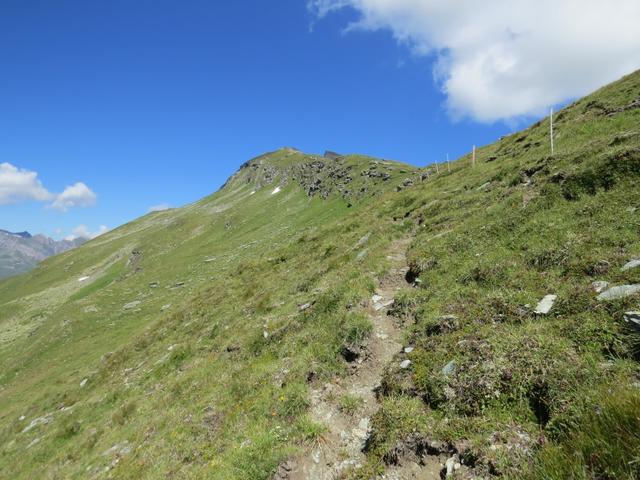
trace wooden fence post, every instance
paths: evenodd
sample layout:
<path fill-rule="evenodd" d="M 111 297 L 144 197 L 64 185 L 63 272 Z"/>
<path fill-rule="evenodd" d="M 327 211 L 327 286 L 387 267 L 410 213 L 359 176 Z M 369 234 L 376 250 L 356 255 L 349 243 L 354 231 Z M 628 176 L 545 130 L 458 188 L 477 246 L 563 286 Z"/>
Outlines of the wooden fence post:
<path fill-rule="evenodd" d="M 551 154 L 553 157 L 554 153 L 554 140 L 553 121 L 553 108 L 551 108 L 550 113 L 550 140 Z"/>

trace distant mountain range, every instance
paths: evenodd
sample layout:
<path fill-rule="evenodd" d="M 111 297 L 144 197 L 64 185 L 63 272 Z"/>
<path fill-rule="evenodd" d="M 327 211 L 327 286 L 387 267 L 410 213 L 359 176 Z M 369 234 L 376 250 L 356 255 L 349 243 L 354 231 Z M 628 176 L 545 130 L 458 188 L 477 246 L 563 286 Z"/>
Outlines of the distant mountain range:
<path fill-rule="evenodd" d="M 80 245 L 87 240 L 83 238 L 79 238 L 72 241 L 68 240 L 62 240 L 58 241 L 43 235 L 32 235 L 28 232 L 11 232 L 0 229 L 0 279 L 28 271 L 35 267 L 39 262 L 51 256 L 67 251 Z"/>

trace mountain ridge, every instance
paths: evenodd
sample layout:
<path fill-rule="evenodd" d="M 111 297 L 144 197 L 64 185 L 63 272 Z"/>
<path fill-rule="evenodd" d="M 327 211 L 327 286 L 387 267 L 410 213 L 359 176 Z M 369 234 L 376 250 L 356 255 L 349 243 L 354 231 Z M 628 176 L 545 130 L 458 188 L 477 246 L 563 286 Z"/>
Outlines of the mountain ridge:
<path fill-rule="evenodd" d="M 42 234 L 32 235 L 27 231 L 15 233 L 0 229 L 0 279 L 26 272 L 30 270 L 43 260 L 51 256 L 56 255 L 77 247 L 85 242 L 87 239 L 65 240 L 67 239 L 57 241 Z"/>

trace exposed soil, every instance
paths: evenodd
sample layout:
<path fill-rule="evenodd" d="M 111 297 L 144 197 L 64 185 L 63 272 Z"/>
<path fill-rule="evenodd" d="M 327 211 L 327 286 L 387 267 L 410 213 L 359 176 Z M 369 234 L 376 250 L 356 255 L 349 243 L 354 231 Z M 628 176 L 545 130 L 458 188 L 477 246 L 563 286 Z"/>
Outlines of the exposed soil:
<path fill-rule="evenodd" d="M 292 480 L 331 480 L 341 478 L 346 472 L 365 463 L 364 447 L 369 434 L 370 420 L 379 407 L 375 392 L 380 383 L 384 368 L 403 347 L 401 343 L 401 329 L 394 324 L 394 319 L 387 314 L 397 292 L 408 285 L 405 278 L 408 271 L 405 253 L 410 239 L 400 239 L 391 244 L 388 256 L 392 268 L 379 282 L 378 288 L 368 307 L 368 313 L 374 326 L 373 332 L 365 352 L 354 360 L 354 371 L 349 377 L 314 387 L 311 393 L 310 417 L 316 422 L 326 425 L 328 430 L 316 444 L 302 455 L 282 465 L 274 478 Z M 442 468 L 440 459 L 427 457 L 418 463 L 412 461 L 392 466 L 382 478 L 400 480 L 419 478 L 426 480 L 439 479 Z M 339 399 L 345 395 L 361 398 L 361 405 L 353 415 L 342 412 L 339 407 Z"/>

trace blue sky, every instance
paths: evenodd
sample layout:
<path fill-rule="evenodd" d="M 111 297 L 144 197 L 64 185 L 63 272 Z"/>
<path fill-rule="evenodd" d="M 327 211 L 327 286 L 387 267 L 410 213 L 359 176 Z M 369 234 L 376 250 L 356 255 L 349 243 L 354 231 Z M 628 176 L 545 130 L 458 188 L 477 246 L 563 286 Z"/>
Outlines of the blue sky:
<path fill-rule="evenodd" d="M 434 50 L 425 53 L 417 39 L 398 41 L 397 25 L 364 25 L 346 32 L 345 28 L 363 17 L 357 9 L 320 1 L 313 9 L 303 0 L 213 2 L 205 0 L 1 0 L 0 5 L 0 164 L 7 163 L 24 173 L 35 174 L 50 197 L 34 200 L 11 198 L 0 204 L 0 228 L 66 236 L 80 224 L 95 232 L 102 224 L 112 228 L 146 213 L 155 204 L 184 205 L 215 191 L 246 159 L 286 145 L 310 152 L 336 151 L 364 153 L 421 165 L 466 153 L 474 145 L 489 143 L 511 130 L 514 120 L 489 122 L 466 114 L 454 121 L 440 82 L 434 80 L 434 62 L 443 57 Z M 68 203 L 68 208 L 51 208 L 61 192 L 81 181 L 97 198 Z"/>

